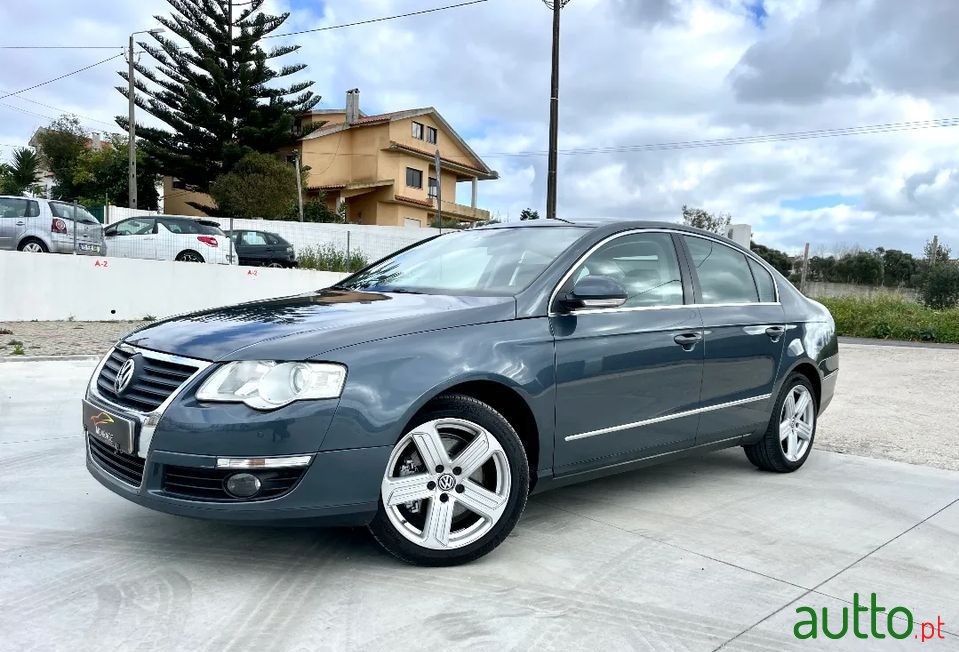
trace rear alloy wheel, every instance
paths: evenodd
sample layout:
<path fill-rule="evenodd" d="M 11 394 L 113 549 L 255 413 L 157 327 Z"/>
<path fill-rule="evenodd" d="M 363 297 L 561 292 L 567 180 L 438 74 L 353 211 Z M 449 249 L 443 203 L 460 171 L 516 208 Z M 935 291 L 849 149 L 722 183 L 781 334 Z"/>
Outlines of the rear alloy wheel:
<path fill-rule="evenodd" d="M 31 253 L 45 253 L 49 251 L 43 242 L 34 238 L 30 238 L 21 243 L 19 247 L 20 251 Z"/>
<path fill-rule="evenodd" d="M 177 261 L 184 262 L 188 262 L 201 263 L 205 262 L 201 254 L 191 250 L 186 250 L 177 255 L 175 259 Z"/>
<path fill-rule="evenodd" d="M 787 380 L 777 400 L 771 420 L 763 439 L 756 443 L 744 446 L 747 458 L 760 469 L 778 472 L 791 472 L 801 467 L 810 454 L 815 436 L 817 421 L 817 407 L 814 392 L 807 378 L 800 374 L 793 374 Z"/>
<path fill-rule="evenodd" d="M 415 424 L 394 447 L 381 483 L 380 508 L 370 528 L 378 542 L 392 554 L 406 562 L 430 566 L 443 566 L 464 563 L 485 555 L 499 545 L 514 527 L 524 509 L 529 488 L 529 473 L 526 455 L 519 437 L 507 421 L 489 406 L 471 397 L 450 394 L 435 400 L 415 419 Z"/>

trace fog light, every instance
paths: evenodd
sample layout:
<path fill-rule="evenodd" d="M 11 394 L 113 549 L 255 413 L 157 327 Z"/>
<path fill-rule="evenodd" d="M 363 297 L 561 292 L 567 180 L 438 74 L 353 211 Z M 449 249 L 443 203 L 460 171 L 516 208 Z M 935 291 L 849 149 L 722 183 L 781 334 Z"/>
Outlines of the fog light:
<path fill-rule="evenodd" d="M 254 475 L 249 473 L 238 473 L 228 477 L 226 481 L 226 489 L 228 493 L 237 498 L 249 498 L 254 496 L 260 491 L 261 485 L 260 479 Z"/>

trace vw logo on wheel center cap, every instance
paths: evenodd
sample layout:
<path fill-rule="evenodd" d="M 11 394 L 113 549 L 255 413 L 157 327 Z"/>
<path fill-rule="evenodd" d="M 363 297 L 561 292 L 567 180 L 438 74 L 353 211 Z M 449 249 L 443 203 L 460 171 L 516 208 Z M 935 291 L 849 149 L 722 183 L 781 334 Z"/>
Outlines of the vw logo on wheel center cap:
<path fill-rule="evenodd" d="M 449 474 L 443 474 L 437 479 L 437 484 L 440 489 L 444 491 L 449 491 L 453 489 L 456 484 L 456 480 L 453 475 Z"/>
<path fill-rule="evenodd" d="M 116 376 L 114 387 L 116 394 L 120 395 L 126 390 L 132 381 L 136 370 L 136 363 L 135 358 L 131 357 L 122 365 Z"/>

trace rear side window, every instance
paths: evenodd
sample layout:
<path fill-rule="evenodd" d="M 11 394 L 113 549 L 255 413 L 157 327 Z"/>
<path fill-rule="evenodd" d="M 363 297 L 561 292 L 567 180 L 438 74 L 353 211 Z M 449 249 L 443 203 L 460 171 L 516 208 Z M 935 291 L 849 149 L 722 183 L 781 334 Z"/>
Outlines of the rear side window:
<path fill-rule="evenodd" d="M 218 227 L 212 224 L 204 223 L 195 220 L 187 219 L 161 219 L 158 221 L 165 226 L 169 231 L 175 234 L 206 235 L 225 235 L 223 231 Z"/>
<path fill-rule="evenodd" d="M 771 274 L 766 270 L 757 262 L 751 259 L 747 259 L 756 283 L 759 294 L 760 302 L 776 302 L 775 286 Z"/>
<path fill-rule="evenodd" d="M 684 239 L 692 257 L 699 281 L 703 303 L 708 304 L 739 303 L 753 303 L 759 300 L 758 292 L 745 255 L 727 246 L 708 239 L 683 235 Z"/>
<path fill-rule="evenodd" d="M 682 279 L 675 247 L 671 235 L 663 233 L 638 233 L 618 237 L 606 243 L 589 256 L 571 278 L 566 289 L 571 289 L 574 284 L 586 276 L 607 276 L 621 283 L 627 292 L 628 298 L 623 307 L 633 307 L 682 305 L 684 301 Z"/>
<path fill-rule="evenodd" d="M 0 218 L 11 218 L 34 217 L 39 216 L 39 206 L 38 202 L 24 198 L 18 198 L 0 197 Z"/>
<path fill-rule="evenodd" d="M 270 233 L 263 233 L 262 235 L 264 236 L 269 244 L 273 246 L 289 246 L 287 242 L 280 237 L 274 234 Z"/>

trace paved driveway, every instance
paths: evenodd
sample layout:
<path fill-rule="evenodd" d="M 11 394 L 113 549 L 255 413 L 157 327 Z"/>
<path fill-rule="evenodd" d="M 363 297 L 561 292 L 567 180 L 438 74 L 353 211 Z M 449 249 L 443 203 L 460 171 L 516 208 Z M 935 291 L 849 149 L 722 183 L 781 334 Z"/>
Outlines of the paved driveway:
<path fill-rule="evenodd" d="M 430 570 L 404 566 L 381 553 L 363 530 L 292 530 L 245 528 L 186 520 L 145 510 L 112 495 L 86 474 L 77 426 L 80 390 L 93 366 L 92 362 L 0 363 L 0 650 L 297 650 L 395 649 L 717 650 L 807 650 L 916 649 L 917 640 L 861 641 L 850 632 L 843 640 L 797 641 L 793 635 L 797 606 L 828 607 L 835 624 L 856 593 L 877 593 L 881 606 L 907 606 L 917 621 L 943 621 L 942 636 L 922 648 L 959 650 L 959 473 L 817 450 L 800 474 L 779 475 L 757 472 L 737 449 L 534 496 L 515 533 L 492 555 L 464 568 Z M 851 407 L 840 403 L 822 422 L 840 421 Z M 914 422 L 904 414 L 903 428 Z"/>

